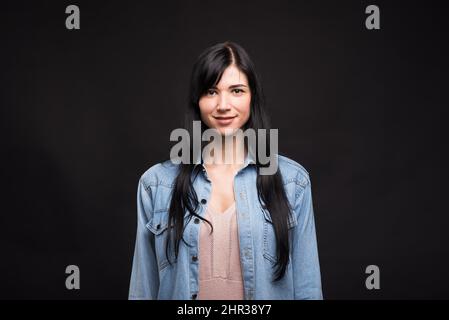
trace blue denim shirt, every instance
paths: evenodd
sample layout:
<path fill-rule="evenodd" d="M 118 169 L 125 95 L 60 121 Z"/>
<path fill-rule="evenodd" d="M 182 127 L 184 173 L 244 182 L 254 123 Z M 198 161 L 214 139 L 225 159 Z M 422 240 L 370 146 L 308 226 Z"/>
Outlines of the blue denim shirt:
<path fill-rule="evenodd" d="M 253 158 L 247 157 L 244 165 L 234 178 L 234 187 L 239 235 L 240 252 L 245 300 L 288 299 L 323 299 L 312 199 L 311 184 L 307 171 L 298 163 L 280 154 L 277 158 L 287 196 L 294 213 L 288 222 L 290 237 L 290 260 L 284 278 L 277 282 L 272 282 L 276 252 L 275 235 L 270 214 L 260 206 L 257 194 L 256 180 L 257 174 Z M 168 225 L 168 211 L 172 190 L 179 166 L 168 160 L 151 167 L 142 175 L 138 184 L 137 197 L 137 231 L 128 299 L 146 299 L 183 300 L 196 299 L 199 287 L 199 260 L 191 258 L 199 255 L 199 224 L 185 216 L 185 230 L 184 237 L 191 247 L 180 241 L 178 260 L 171 258 L 172 266 L 168 263 L 165 253 L 165 241 Z M 192 183 L 200 201 L 199 215 L 203 217 L 211 192 L 211 183 L 204 168 Z"/>

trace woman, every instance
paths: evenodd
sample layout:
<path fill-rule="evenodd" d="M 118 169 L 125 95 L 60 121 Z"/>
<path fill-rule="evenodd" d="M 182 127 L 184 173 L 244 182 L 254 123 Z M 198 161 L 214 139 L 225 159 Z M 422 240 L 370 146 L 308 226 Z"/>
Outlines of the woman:
<path fill-rule="evenodd" d="M 258 131 L 269 128 L 263 107 L 261 87 L 252 62 L 244 49 L 235 43 L 225 42 L 206 49 L 198 58 L 192 70 L 187 126 L 191 132 L 193 121 L 201 121 L 201 130 L 211 129 L 235 142 L 230 144 L 218 139 L 212 141 L 213 151 L 208 154 L 203 152 L 199 160 L 191 151 L 188 164 L 168 160 L 150 167 L 140 178 L 137 195 L 138 223 L 129 294 L 129 299 L 247 299 L 322 299 L 321 279 L 316 237 L 310 180 L 307 171 L 296 162 L 280 155 L 274 155 L 278 167 L 274 174 L 261 174 L 267 164 L 261 161 L 260 152 L 253 153 L 254 144 L 241 143 L 241 135 L 236 134 L 239 129 Z M 268 138 L 264 145 L 272 146 Z M 190 141 L 190 151 L 196 142 Z M 257 147 L 262 139 L 257 137 Z M 200 145 L 204 152 L 204 140 Z"/>

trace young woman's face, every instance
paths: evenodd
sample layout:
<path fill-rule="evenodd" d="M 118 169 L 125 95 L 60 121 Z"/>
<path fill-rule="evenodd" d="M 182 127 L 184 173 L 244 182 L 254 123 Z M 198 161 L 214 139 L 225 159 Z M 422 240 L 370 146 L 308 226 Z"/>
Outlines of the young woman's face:
<path fill-rule="evenodd" d="M 210 128 L 216 128 L 222 134 L 233 132 L 243 126 L 249 118 L 250 112 L 251 92 L 248 83 L 246 75 L 242 72 L 234 65 L 230 65 L 224 72 L 219 82 L 216 87 L 209 88 L 205 94 L 200 98 L 199 103 L 201 118 L 206 125 Z"/>

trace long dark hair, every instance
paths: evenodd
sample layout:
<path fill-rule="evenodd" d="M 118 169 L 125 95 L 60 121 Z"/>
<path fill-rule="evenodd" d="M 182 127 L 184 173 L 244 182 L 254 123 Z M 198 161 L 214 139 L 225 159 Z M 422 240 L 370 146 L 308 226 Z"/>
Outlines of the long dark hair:
<path fill-rule="evenodd" d="M 192 139 L 192 124 L 194 120 L 201 121 L 201 134 L 207 127 L 200 117 L 199 100 L 208 90 L 219 82 L 225 69 L 232 64 L 247 76 L 251 94 L 250 118 L 241 129 L 245 130 L 251 128 L 255 130 L 260 129 L 269 129 L 269 123 L 263 107 L 263 96 L 262 89 L 255 70 L 254 65 L 246 51 L 242 47 L 235 43 L 227 41 L 210 47 L 200 54 L 193 67 L 191 75 L 189 100 L 185 126 L 189 132 Z M 258 170 L 264 166 L 260 162 L 256 151 L 257 185 L 258 197 L 262 208 L 268 211 L 271 217 L 276 238 L 277 261 L 275 265 L 274 281 L 282 280 L 289 262 L 288 216 L 291 211 L 285 192 L 279 168 L 274 175 L 261 175 Z M 202 168 L 200 164 L 196 166 L 192 157 L 190 164 L 180 164 L 178 174 L 174 184 L 169 211 L 168 225 L 169 225 L 166 243 L 166 255 L 170 265 L 169 250 L 171 248 L 172 228 L 174 229 L 174 243 L 175 257 L 178 258 L 179 246 L 181 240 L 189 246 L 183 238 L 185 213 L 189 213 L 187 222 L 196 217 L 206 222 L 213 228 L 210 222 L 197 214 L 199 203 L 196 192 L 193 187 L 193 182 Z M 270 154 L 269 134 L 267 134 L 267 154 Z M 189 155 L 193 157 L 192 140 L 190 144 L 191 151 Z"/>

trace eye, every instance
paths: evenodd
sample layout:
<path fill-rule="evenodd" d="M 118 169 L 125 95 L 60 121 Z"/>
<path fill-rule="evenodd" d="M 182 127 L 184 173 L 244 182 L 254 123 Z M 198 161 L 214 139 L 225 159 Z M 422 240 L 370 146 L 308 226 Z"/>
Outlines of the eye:
<path fill-rule="evenodd" d="M 211 96 L 215 94 L 213 93 L 215 93 L 217 92 L 213 89 L 208 89 L 206 93 L 206 94 Z"/>
<path fill-rule="evenodd" d="M 244 93 L 244 90 L 240 89 L 236 89 L 238 88 L 232 90 L 233 93 L 234 91 L 237 95 L 238 94 Z"/>

